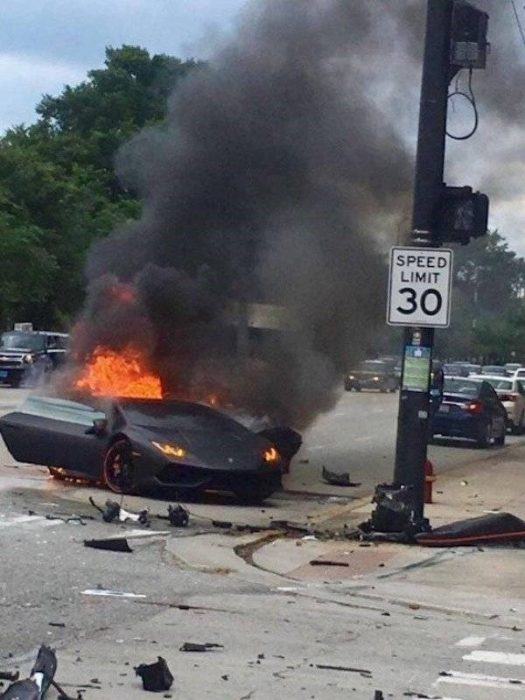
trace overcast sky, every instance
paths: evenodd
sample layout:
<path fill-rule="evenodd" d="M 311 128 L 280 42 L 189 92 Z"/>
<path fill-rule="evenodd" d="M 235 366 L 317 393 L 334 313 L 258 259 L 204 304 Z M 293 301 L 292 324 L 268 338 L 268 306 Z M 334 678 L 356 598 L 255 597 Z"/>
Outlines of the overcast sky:
<path fill-rule="evenodd" d="M 208 58 L 218 38 L 232 30 L 236 15 L 247 0 L 1 0 L 2 19 L 0 29 L 0 132 L 12 125 L 33 122 L 35 117 L 34 107 L 44 93 L 58 94 L 65 84 L 75 84 L 84 79 L 88 70 L 103 65 L 105 46 L 119 46 L 124 43 L 143 46 L 152 53 L 165 53 L 184 58 Z M 478 136 L 463 145 L 450 145 L 450 184 L 468 184 L 491 187 L 491 227 L 498 227 L 509 239 L 513 248 L 525 256 L 525 204 L 522 120 L 502 123 L 495 132 L 495 121 L 484 117 L 483 104 L 480 104 L 481 125 Z M 491 38 L 496 52 L 504 43 L 513 42 L 522 53 L 525 69 L 525 48 L 521 44 L 510 0 L 477 0 L 491 11 Z M 403 88 L 414 109 L 397 116 L 410 147 L 414 147 L 417 124 L 417 97 L 419 78 Z M 476 85 L 485 80 L 498 82 L 498 75 L 476 73 Z M 525 24 L 524 2 L 515 2 L 518 11 Z M 515 85 L 516 95 L 524 95 L 523 81 Z M 384 67 L 377 66 L 378 76 Z"/>
<path fill-rule="evenodd" d="M 35 119 L 34 107 L 44 93 L 58 94 L 65 83 L 74 84 L 84 79 L 87 71 L 103 64 L 105 46 L 119 46 L 125 43 L 145 47 L 152 53 L 165 53 L 183 58 L 194 57 L 206 57 L 218 33 L 227 32 L 235 16 L 246 0 L 1 0 L 2 18 L 0 31 L 0 130 L 21 122 L 30 123 Z"/>

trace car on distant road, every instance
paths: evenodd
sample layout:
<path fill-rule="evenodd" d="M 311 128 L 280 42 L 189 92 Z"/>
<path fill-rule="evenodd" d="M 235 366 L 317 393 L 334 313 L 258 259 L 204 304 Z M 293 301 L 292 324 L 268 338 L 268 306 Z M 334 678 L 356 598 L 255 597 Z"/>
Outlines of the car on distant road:
<path fill-rule="evenodd" d="M 443 371 L 446 376 L 463 376 L 467 377 L 470 373 L 469 364 L 465 363 L 453 362 L 455 363 L 445 363 L 443 366 Z"/>
<path fill-rule="evenodd" d="M 504 366 L 498 365 L 485 365 L 481 367 L 481 374 L 491 376 L 503 376 L 501 377 L 508 376 Z"/>
<path fill-rule="evenodd" d="M 479 375 L 471 378 L 489 382 L 496 392 L 500 400 L 503 404 L 507 413 L 507 427 L 515 434 L 522 434 L 525 429 L 525 388 L 521 380 L 515 377 L 508 377 Z"/>
<path fill-rule="evenodd" d="M 287 461 L 279 451 L 278 445 L 260 434 L 251 431 L 232 418 L 208 406 L 184 401 L 140 399 L 86 399 L 83 403 L 51 397 L 30 396 L 22 406 L 0 418 L 0 432 L 13 458 L 20 462 L 47 465 L 52 475 L 62 478 L 69 476 L 101 483 L 116 493 L 147 493 L 151 491 L 181 496 L 208 490 L 232 491 L 243 502 L 258 502 L 264 500 L 281 487 L 281 476 Z"/>
<path fill-rule="evenodd" d="M 67 354 L 68 334 L 48 331 L 15 330 L 2 333 L 0 340 L 0 382 L 16 387 L 23 383 L 35 384 L 64 362 Z"/>
<path fill-rule="evenodd" d="M 461 377 L 445 377 L 443 395 L 443 399 L 438 409 L 434 414 L 431 423 L 431 440 L 435 435 L 446 437 L 462 438 L 476 441 L 479 447 L 486 448 L 493 443 L 502 447 L 505 443 L 507 424 L 507 413 L 496 392 L 489 382 L 483 379 L 477 379 Z"/>
<path fill-rule="evenodd" d="M 510 376 L 514 375 L 515 372 L 521 368 L 522 368 L 522 364 L 520 363 L 505 363 L 504 367 L 508 375 Z"/>
<path fill-rule="evenodd" d="M 365 360 L 347 374 L 344 379 L 344 387 L 346 391 L 354 390 L 358 392 L 365 389 L 377 390 L 383 392 L 395 392 L 399 387 L 399 377 L 396 376 L 395 367 L 380 360 Z"/>

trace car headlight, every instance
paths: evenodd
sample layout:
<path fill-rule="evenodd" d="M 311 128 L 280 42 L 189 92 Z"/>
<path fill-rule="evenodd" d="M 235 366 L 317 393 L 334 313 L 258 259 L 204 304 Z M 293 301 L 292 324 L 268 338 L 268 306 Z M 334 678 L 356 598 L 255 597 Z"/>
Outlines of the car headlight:
<path fill-rule="evenodd" d="M 352 380 L 356 379 L 355 378 L 355 376 L 353 375 L 349 375 L 349 379 Z"/>
<path fill-rule="evenodd" d="M 182 458 L 186 456 L 187 452 L 184 448 L 178 445 L 167 443 L 161 443 L 152 441 L 152 445 L 164 454 L 168 456 L 174 456 L 172 457 Z"/>
<path fill-rule="evenodd" d="M 34 359 L 32 355 L 31 354 L 27 354 L 23 356 L 23 362 L 27 364 L 32 364 L 34 361 Z"/>
<path fill-rule="evenodd" d="M 264 451 L 263 456 L 264 461 L 271 463 L 274 462 L 278 461 L 279 457 L 279 454 L 277 450 L 273 447 L 270 448 Z"/>
<path fill-rule="evenodd" d="M 374 376 L 373 379 L 373 381 L 380 381 L 380 377 L 378 376 Z"/>

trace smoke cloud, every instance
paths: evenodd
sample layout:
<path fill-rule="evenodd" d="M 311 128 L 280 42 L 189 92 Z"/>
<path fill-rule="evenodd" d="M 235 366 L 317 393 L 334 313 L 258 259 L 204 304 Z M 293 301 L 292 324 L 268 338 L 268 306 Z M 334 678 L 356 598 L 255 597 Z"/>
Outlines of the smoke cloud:
<path fill-rule="evenodd" d="M 399 12 L 397 2 L 330 0 L 256 0 L 240 16 L 234 40 L 218 49 L 208 65 L 189 77 L 171 98 L 167 120 L 160 126 L 142 131 L 119 153 L 117 165 L 121 181 L 143 199 L 143 216 L 93 247 L 87 268 L 89 298 L 74 335 L 75 356 L 82 361 L 100 343 L 119 350 L 130 342 L 140 346 L 170 392 L 200 399 L 212 391 L 243 411 L 302 427 L 333 405 L 341 388 L 343 371 L 366 351 L 368 342 L 384 319 L 386 281 L 385 246 L 398 236 L 399 220 L 407 213 L 414 160 L 391 114 L 405 110 L 417 115 L 417 105 L 392 88 L 394 74 L 415 68 L 408 54 L 414 2 Z M 252 328 L 254 313 L 263 313 L 280 318 L 280 330 Z M 285 309 L 278 313 L 252 304 L 274 305 Z"/>

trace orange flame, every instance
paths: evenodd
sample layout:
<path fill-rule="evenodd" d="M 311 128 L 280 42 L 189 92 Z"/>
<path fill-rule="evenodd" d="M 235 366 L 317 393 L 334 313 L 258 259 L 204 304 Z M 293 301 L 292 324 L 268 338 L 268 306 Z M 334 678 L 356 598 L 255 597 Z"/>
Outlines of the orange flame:
<path fill-rule="evenodd" d="M 162 392 L 160 378 L 154 374 L 147 372 L 144 368 L 145 360 L 140 350 L 132 345 L 128 345 L 120 353 L 104 346 L 97 346 L 91 356 L 79 379 L 75 383 L 76 388 L 87 390 L 94 396 L 109 396 L 125 398 L 143 398 L 162 399 Z"/>

